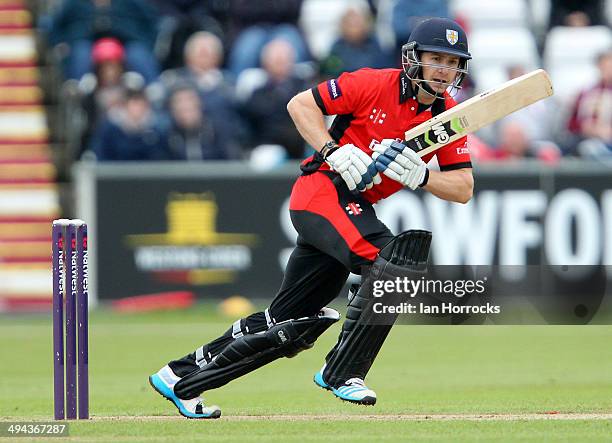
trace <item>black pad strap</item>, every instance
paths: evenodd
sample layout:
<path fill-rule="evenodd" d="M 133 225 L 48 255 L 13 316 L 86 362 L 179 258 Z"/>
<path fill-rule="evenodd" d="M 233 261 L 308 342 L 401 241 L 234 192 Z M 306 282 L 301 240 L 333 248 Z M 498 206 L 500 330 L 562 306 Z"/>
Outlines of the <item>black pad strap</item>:
<path fill-rule="evenodd" d="M 431 233 L 427 231 L 414 230 L 401 233 L 388 243 L 379 253 L 364 280 L 360 289 L 350 301 L 347 310 L 347 319 L 344 323 L 337 344 L 326 357 L 326 365 L 323 375 L 324 380 L 331 386 L 338 387 L 350 378 L 365 378 L 395 321 L 396 315 L 386 324 L 373 324 L 372 319 L 373 311 L 371 307 L 373 301 L 371 288 L 374 280 L 381 280 L 392 279 L 399 276 L 405 276 L 411 271 L 419 274 L 425 270 L 431 241 Z"/>
<path fill-rule="evenodd" d="M 169 365 L 176 375 L 183 377 L 195 371 L 209 363 L 224 349 L 238 337 L 245 335 L 264 331 L 268 329 L 268 317 L 264 311 L 254 313 L 243 319 L 238 320 L 221 336 L 210 342 L 198 348 L 192 353 L 185 356 L 177 360 L 169 362 Z"/>
<path fill-rule="evenodd" d="M 266 331 L 259 333 L 245 335 L 236 339 L 222 350 L 213 360 L 200 369 L 184 377 L 175 385 L 174 390 L 178 398 L 189 399 L 196 397 L 205 391 L 220 387 L 237 378 L 281 357 L 292 357 L 301 351 L 312 347 L 319 336 L 339 319 L 339 312 L 329 308 L 323 308 L 317 316 L 289 320 L 273 325 Z"/>

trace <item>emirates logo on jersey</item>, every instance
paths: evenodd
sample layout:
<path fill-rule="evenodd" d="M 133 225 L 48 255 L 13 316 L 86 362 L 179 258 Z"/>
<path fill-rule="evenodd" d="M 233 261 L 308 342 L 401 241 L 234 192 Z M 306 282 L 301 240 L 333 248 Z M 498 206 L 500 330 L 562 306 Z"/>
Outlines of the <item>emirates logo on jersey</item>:
<path fill-rule="evenodd" d="M 356 216 L 360 215 L 363 211 L 361 207 L 360 208 L 360 204 L 352 202 L 348 204 L 345 208 L 350 215 L 354 215 Z"/>
<path fill-rule="evenodd" d="M 374 108 L 371 113 L 369 117 L 370 121 L 374 124 L 383 124 L 387 114 L 381 109 Z"/>
<path fill-rule="evenodd" d="M 456 151 L 458 155 L 469 155 L 470 153 L 469 149 L 466 142 L 463 146 L 464 147 L 460 147 L 456 148 Z"/>

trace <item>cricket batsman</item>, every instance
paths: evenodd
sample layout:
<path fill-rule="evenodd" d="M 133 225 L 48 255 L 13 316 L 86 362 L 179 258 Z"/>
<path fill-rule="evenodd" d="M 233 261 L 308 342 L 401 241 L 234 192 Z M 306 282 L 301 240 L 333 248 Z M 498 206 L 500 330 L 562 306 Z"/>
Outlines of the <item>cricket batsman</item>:
<path fill-rule="evenodd" d="M 149 378 L 154 389 L 177 407 L 180 414 L 190 418 L 217 418 L 222 414 L 218 406 L 206 406 L 201 396 L 203 392 L 219 387 L 278 358 L 291 357 L 312 346 L 318 337 L 340 318 L 339 313 L 325 306 L 337 297 L 351 272 L 361 275 L 361 287 L 353 288 L 338 342 L 327 355 L 323 367 L 314 375 L 314 382 L 340 399 L 357 404 L 374 405 L 377 397 L 364 381 L 392 326 L 368 324 L 363 321 L 372 292 L 364 290 L 374 279 L 392 279 L 401 272 L 427 262 L 431 236 L 427 231 L 407 231 L 395 236 L 377 217 L 372 204 L 406 187 L 412 190 L 420 188 L 444 200 L 465 203 L 471 198 L 473 190 L 472 166 L 465 136 L 422 158 L 402 143 L 404 132 L 456 105 L 449 92 L 460 87 L 471 58 L 465 32 L 455 21 L 434 17 L 418 24 L 402 49 L 402 69 L 363 69 L 331 79 L 297 95 L 289 102 L 287 109 L 301 135 L 317 152 L 301 164 L 302 174 L 294 184 L 290 201 L 291 220 L 299 235 L 296 246 L 289 259 L 281 287 L 268 308 L 236 321 L 224 334 L 183 357 L 170 362 Z M 440 171 L 428 169 L 427 164 L 435 154 Z M 324 122 L 324 115 L 337 115 L 329 131 Z"/>

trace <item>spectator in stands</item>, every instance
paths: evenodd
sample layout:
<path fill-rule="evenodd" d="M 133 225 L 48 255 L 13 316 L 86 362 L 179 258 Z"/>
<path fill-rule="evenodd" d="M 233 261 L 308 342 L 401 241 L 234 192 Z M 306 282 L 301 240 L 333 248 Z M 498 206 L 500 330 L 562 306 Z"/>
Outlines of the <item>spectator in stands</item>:
<path fill-rule="evenodd" d="M 154 113 L 143 88 L 127 88 L 124 100 L 122 105 L 111 110 L 106 118 L 96 130 L 91 139 L 90 149 L 99 161 L 126 161 L 165 160 L 170 158 L 168 147 L 167 132 L 160 118 Z"/>
<path fill-rule="evenodd" d="M 411 0 L 396 0 L 392 14 L 392 26 L 395 34 L 397 50 L 396 53 L 400 53 L 401 45 L 407 42 L 414 26 L 425 18 L 432 17 L 449 17 L 448 0 L 421 0 L 417 1 Z"/>
<path fill-rule="evenodd" d="M 106 117 L 109 110 L 121 104 L 124 92 L 122 81 L 122 76 L 125 72 L 124 67 L 124 48 L 118 40 L 113 38 L 103 38 L 94 43 L 92 50 L 92 60 L 95 72 L 86 75 L 80 80 L 79 88 L 81 95 L 81 105 L 85 113 L 87 122 L 83 132 L 81 146 L 84 147 L 88 145 L 92 130 Z"/>
<path fill-rule="evenodd" d="M 307 87 L 306 82 L 295 74 L 295 52 L 293 46 L 282 39 L 277 39 L 267 44 L 262 51 L 261 63 L 267 74 L 267 80 L 265 84 L 255 90 L 250 98 L 244 105 L 246 114 L 253 129 L 252 145 L 257 146 L 263 144 L 275 144 L 283 146 L 290 158 L 304 158 L 304 143 L 286 110 L 287 103 L 293 96 Z"/>
<path fill-rule="evenodd" d="M 189 82 L 197 86 L 201 91 L 206 92 L 213 90 L 226 89 L 231 88 L 231 83 L 226 73 L 221 70 L 221 66 L 223 61 L 223 46 L 221 40 L 215 35 L 209 32 L 201 31 L 190 36 L 185 45 L 184 50 L 184 67 L 166 71 L 162 75 L 162 81 L 166 87 L 172 88 L 175 84 L 179 84 Z"/>
<path fill-rule="evenodd" d="M 499 132 L 498 139 L 498 144 L 496 148 L 492 153 L 492 160 L 518 160 L 526 158 L 535 158 L 545 162 L 553 164 L 557 162 L 561 155 L 559 150 L 552 142 L 542 143 L 538 143 L 530 139 L 522 124 L 517 121 L 511 121 L 504 124 Z"/>
<path fill-rule="evenodd" d="M 597 62 L 600 73 L 600 80 L 597 85 L 580 93 L 575 103 L 568 126 L 569 131 L 579 140 L 578 153 L 584 157 L 597 158 L 612 158 L 612 48 L 598 56 Z"/>
<path fill-rule="evenodd" d="M 221 69 L 223 58 L 223 48 L 221 40 L 212 33 L 202 31 L 194 34 L 188 39 L 184 51 L 185 67 L 165 71 L 161 76 L 165 96 L 178 86 L 183 86 L 187 83 L 197 88 L 201 95 L 202 100 L 218 122 L 219 130 L 225 133 L 231 133 L 234 139 L 245 140 L 245 125 L 241 116 L 238 111 L 238 107 L 235 95 L 235 90 L 231 75 Z"/>
<path fill-rule="evenodd" d="M 525 132 L 520 124 L 516 122 L 512 122 L 503 126 L 498 136 L 498 145 L 495 152 L 495 158 L 504 160 L 519 159 L 533 156 L 531 152 L 531 146 Z"/>
<path fill-rule="evenodd" d="M 171 128 L 168 142 L 171 155 L 173 159 L 194 161 L 209 160 L 224 160 L 238 157 L 239 148 L 234 142 L 235 138 L 233 134 L 223 129 L 209 112 L 205 112 L 206 107 L 196 89 L 186 84 L 177 87 L 171 92 L 168 102 L 168 106 L 171 119 Z"/>
<path fill-rule="evenodd" d="M 233 35 L 232 42 L 232 48 L 229 59 L 229 68 L 236 77 L 245 69 L 259 66 L 262 49 L 270 41 L 281 38 L 290 43 L 293 47 L 297 62 L 307 61 L 310 57 L 306 43 L 298 28 L 298 20 L 303 0 L 260 0 L 256 1 L 250 0 L 230 0 L 230 15 L 231 19 L 230 28 Z"/>
<path fill-rule="evenodd" d="M 551 0 L 549 28 L 557 26 L 588 26 L 601 25 L 605 24 L 604 4 L 604 0 Z"/>
<path fill-rule="evenodd" d="M 158 64 L 153 54 L 153 48 L 156 40 L 157 16 L 146 0 L 64 0 L 51 19 L 49 34 L 49 43 L 56 48 L 63 60 L 65 78 L 78 80 L 85 74 L 92 71 L 91 54 L 93 42 L 102 37 L 115 37 L 124 44 L 126 53 L 125 60 L 126 69 L 140 73 L 148 83 L 156 79 L 159 73 Z"/>
<path fill-rule="evenodd" d="M 325 76 L 337 77 L 343 72 L 350 72 L 365 67 L 378 68 L 391 67 L 393 61 L 391 57 L 383 51 L 371 29 L 372 18 L 368 9 L 349 8 L 342 17 L 340 29 L 341 36 L 333 45 L 329 55 L 322 64 L 321 71 Z"/>

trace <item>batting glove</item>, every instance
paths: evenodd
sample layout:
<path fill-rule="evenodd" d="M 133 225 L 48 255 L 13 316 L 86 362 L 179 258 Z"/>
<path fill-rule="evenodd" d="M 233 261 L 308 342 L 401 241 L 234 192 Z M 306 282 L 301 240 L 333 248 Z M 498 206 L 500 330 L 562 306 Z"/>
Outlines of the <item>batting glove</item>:
<path fill-rule="evenodd" d="M 393 139 L 385 139 L 379 144 L 374 145 L 372 149 L 374 152 L 372 156 L 375 161 L 376 169 L 395 181 L 399 182 L 413 190 L 426 184 L 429 177 L 429 172 L 424 162 L 414 151 L 403 144 Z"/>
<path fill-rule="evenodd" d="M 339 174 L 346 183 L 350 192 L 356 189 L 361 192 L 371 189 L 375 185 L 380 184 L 382 180 L 372 158 L 364 152 L 352 144 L 347 144 L 332 150 L 326 155 L 325 160 L 331 168 Z"/>

